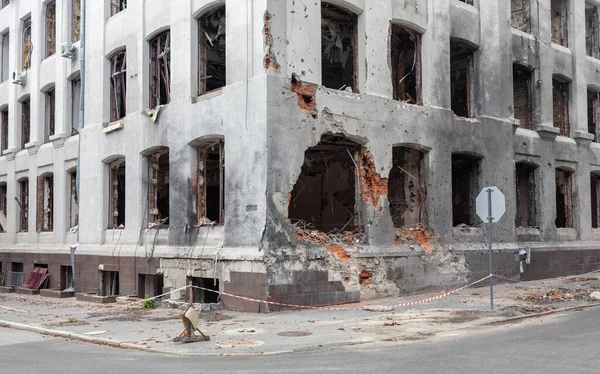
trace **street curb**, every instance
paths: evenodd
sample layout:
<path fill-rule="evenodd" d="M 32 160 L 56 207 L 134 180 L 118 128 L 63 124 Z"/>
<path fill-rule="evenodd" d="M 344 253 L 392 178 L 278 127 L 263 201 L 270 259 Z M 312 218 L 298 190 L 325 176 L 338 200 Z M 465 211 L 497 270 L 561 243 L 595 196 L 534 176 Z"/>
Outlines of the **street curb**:
<path fill-rule="evenodd" d="M 600 303 L 596 303 L 592 304 L 575 306 L 564 308 L 555 309 L 548 311 L 532 314 L 526 315 L 507 318 L 503 320 L 494 321 L 479 325 L 480 326 L 486 326 L 497 325 L 508 324 L 512 322 L 540 317 L 548 315 L 575 310 L 579 310 L 591 308 L 596 307 L 600 307 Z"/>

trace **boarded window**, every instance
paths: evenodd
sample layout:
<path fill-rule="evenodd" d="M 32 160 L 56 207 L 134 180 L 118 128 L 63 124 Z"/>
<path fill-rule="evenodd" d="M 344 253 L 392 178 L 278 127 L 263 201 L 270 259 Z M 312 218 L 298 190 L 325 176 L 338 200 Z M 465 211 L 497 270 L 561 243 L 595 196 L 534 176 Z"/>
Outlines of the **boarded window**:
<path fill-rule="evenodd" d="M 587 103 L 588 125 L 588 133 L 594 135 L 594 142 L 599 142 L 600 136 L 599 126 L 600 126 L 599 120 L 600 102 L 600 92 L 588 90 L 587 93 Z"/>
<path fill-rule="evenodd" d="M 79 205 L 78 201 L 77 188 L 77 175 L 76 171 L 69 173 L 69 227 L 72 228 L 78 226 Z"/>
<path fill-rule="evenodd" d="M 512 27 L 519 30 L 523 31 L 527 33 L 531 33 L 531 0 L 511 0 L 511 15 Z"/>
<path fill-rule="evenodd" d="M 220 140 L 200 145 L 198 148 L 197 179 L 197 188 L 196 192 L 198 205 L 197 209 L 198 213 L 198 225 L 215 224 L 224 224 L 224 142 Z"/>
<path fill-rule="evenodd" d="M 115 15 L 120 12 L 126 9 L 127 7 L 127 0 L 110 0 L 111 6 L 111 16 Z"/>
<path fill-rule="evenodd" d="M 536 167 L 533 165 L 525 163 L 517 163 L 515 172 L 516 176 L 516 210 L 517 208 L 515 226 L 518 227 L 537 227 L 536 199 L 536 186 L 535 175 Z"/>
<path fill-rule="evenodd" d="M 153 38 L 150 42 L 150 108 L 155 108 L 156 106 L 168 104 L 170 101 L 170 76 L 171 72 L 170 61 L 170 32 L 166 31 Z"/>
<path fill-rule="evenodd" d="M 563 46 L 568 47 L 568 7 L 567 0 L 551 0 L 551 16 L 552 38 L 552 42 Z"/>
<path fill-rule="evenodd" d="M 119 296 L 119 271 L 99 271 L 99 283 L 98 292 L 99 296 Z"/>
<path fill-rule="evenodd" d="M 31 100 L 27 99 L 21 103 L 21 107 L 22 111 L 21 116 L 21 149 L 25 149 L 26 144 L 30 143 L 30 101 Z"/>
<path fill-rule="evenodd" d="M 473 74 L 474 74 L 473 48 L 465 43 L 455 41 L 451 41 L 450 45 L 451 81 L 451 106 L 455 115 L 461 117 L 472 117 L 471 95 Z"/>
<path fill-rule="evenodd" d="M 359 190 L 356 165 L 357 165 L 358 154 L 361 149 L 360 145 L 344 137 L 335 135 L 324 135 L 317 145 L 306 150 L 301 172 L 291 194 L 288 216 L 291 222 L 301 228 L 318 230 L 329 232 L 335 229 L 342 231 L 353 231 L 359 222 L 356 214 L 357 194 Z"/>
<path fill-rule="evenodd" d="M 22 52 L 22 69 L 25 70 L 29 69 L 31 65 L 31 58 L 33 47 L 32 40 L 31 21 L 31 17 L 29 17 L 23 21 L 23 29 Z"/>
<path fill-rule="evenodd" d="M 80 104 L 81 84 L 81 80 L 79 76 L 71 80 L 71 135 L 76 135 L 79 133 L 80 117 Z"/>
<path fill-rule="evenodd" d="M 557 169 L 556 172 L 556 217 L 555 224 L 557 228 L 573 228 L 573 212 L 572 189 L 572 173 L 568 171 Z"/>
<path fill-rule="evenodd" d="M 148 222 L 150 228 L 156 227 L 157 228 L 163 225 L 168 225 L 169 211 L 169 184 L 170 186 L 169 153 L 168 148 L 164 148 L 148 156 L 148 197 L 149 201 Z"/>
<path fill-rule="evenodd" d="M 599 201 L 600 195 L 600 174 L 596 173 L 591 173 L 591 208 L 592 228 L 600 228 L 600 199 Z"/>
<path fill-rule="evenodd" d="M 475 226 L 479 219 L 476 215 L 475 208 L 475 200 L 480 190 L 480 159 L 474 156 L 465 154 L 452 154 L 452 204 L 453 226 L 465 225 L 470 226 Z"/>
<path fill-rule="evenodd" d="M 533 76 L 532 71 L 517 64 L 513 65 L 513 98 L 514 118 L 520 120 L 520 126 L 527 129 L 533 129 Z"/>
<path fill-rule="evenodd" d="M 225 6 L 221 6 L 215 10 L 206 14 L 199 18 L 198 53 L 199 58 L 198 63 L 198 96 L 220 88 L 226 86 L 226 19 Z"/>
<path fill-rule="evenodd" d="M 357 55 L 357 15 L 341 8 L 328 3 L 322 2 L 321 7 L 322 73 L 322 84 L 326 87 L 338 90 L 345 90 L 351 92 L 358 92 L 358 86 L 356 77 Z"/>
<path fill-rule="evenodd" d="M 399 228 L 421 226 L 419 227 L 427 226 L 427 210 L 425 205 L 427 192 L 426 187 L 426 176 L 425 153 L 420 150 L 408 147 L 393 147 L 392 169 L 390 172 L 388 182 L 388 196 L 391 214 L 394 227 Z"/>
<path fill-rule="evenodd" d="M 56 46 L 56 3 L 53 1 L 46 5 L 46 22 L 45 26 L 46 48 L 46 57 L 48 57 L 55 54 Z"/>
<path fill-rule="evenodd" d="M 570 136 L 569 107 L 569 82 L 557 78 L 553 78 L 553 125 L 560 130 L 560 136 Z"/>
<path fill-rule="evenodd" d="M 49 137 L 55 134 L 55 90 L 51 89 L 45 93 L 45 114 L 44 119 L 45 123 L 44 140 L 45 143 L 49 142 Z"/>
<path fill-rule="evenodd" d="M 392 25 L 391 39 L 390 39 L 393 91 L 394 99 L 413 104 L 422 104 L 421 91 L 421 34 L 407 28 L 397 25 Z"/>
<path fill-rule="evenodd" d="M 119 120 L 125 117 L 126 113 L 126 83 L 127 77 L 126 73 L 127 69 L 126 58 L 126 51 L 121 51 L 116 53 L 110 58 L 111 68 L 110 86 L 111 88 L 111 114 L 110 118 L 111 122 Z"/>
<path fill-rule="evenodd" d="M 72 42 L 74 43 L 80 40 L 80 36 L 81 12 L 81 0 L 72 0 L 72 25 L 71 23 L 72 31 Z"/>
<path fill-rule="evenodd" d="M 1 54 L 2 52 L 1 61 L 1 70 L 0 74 L 1 78 L 1 81 L 5 81 L 9 79 L 10 71 L 10 35 L 7 31 L 7 33 L 3 34 L 1 38 Z"/>
<path fill-rule="evenodd" d="M 108 228 L 117 229 L 121 229 L 125 227 L 125 158 L 121 158 L 114 161 L 109 164 L 110 173 L 109 182 L 110 191 L 109 202 L 109 224 Z"/>
<path fill-rule="evenodd" d="M 1 183 L 0 186 L 0 232 L 4 233 L 5 231 L 6 233 L 7 226 L 6 228 L 7 220 L 6 216 L 7 214 L 7 184 L 5 183 Z M 0 268 L 0 272 L 1 274 L 1 270 Z"/>
<path fill-rule="evenodd" d="M 28 218 L 29 196 L 28 198 L 29 190 L 29 182 L 26 177 L 18 182 L 19 184 L 19 196 L 17 200 L 17 204 L 19 208 L 19 232 L 28 232 Z"/>
<path fill-rule="evenodd" d="M 37 232 L 49 232 L 53 231 L 53 196 L 54 182 L 53 175 L 38 177 L 37 196 Z"/>
<path fill-rule="evenodd" d="M 8 149 L 9 127 L 9 117 L 8 108 L 4 108 L 0 113 L 0 122 L 1 120 L 0 127 L 0 157 L 4 151 Z"/>

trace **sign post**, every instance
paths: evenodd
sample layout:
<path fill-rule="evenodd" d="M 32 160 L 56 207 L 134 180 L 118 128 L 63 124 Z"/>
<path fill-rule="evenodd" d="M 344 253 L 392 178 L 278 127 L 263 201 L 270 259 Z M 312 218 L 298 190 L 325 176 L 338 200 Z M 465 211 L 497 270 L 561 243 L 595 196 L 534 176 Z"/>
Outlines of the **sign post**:
<path fill-rule="evenodd" d="M 493 269 L 492 246 L 492 223 L 497 223 L 505 212 L 505 195 L 495 186 L 493 187 L 484 187 L 476 199 L 476 211 L 479 217 L 486 223 L 487 221 L 489 261 L 489 265 L 490 299 L 491 310 L 493 310 Z"/>

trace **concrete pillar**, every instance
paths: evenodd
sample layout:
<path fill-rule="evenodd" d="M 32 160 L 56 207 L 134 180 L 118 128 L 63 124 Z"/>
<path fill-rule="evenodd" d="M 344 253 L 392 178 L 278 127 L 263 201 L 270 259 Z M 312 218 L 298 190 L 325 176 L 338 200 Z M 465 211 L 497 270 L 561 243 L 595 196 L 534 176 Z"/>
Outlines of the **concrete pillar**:
<path fill-rule="evenodd" d="M 359 74 L 359 85 L 361 93 L 366 94 L 392 98 L 393 94 L 391 71 L 388 61 L 389 52 L 390 24 L 390 15 L 392 12 L 392 5 L 390 0 L 372 0 L 360 16 L 358 27 L 359 55 L 357 67 Z"/>
<path fill-rule="evenodd" d="M 569 45 L 573 55 L 573 77 L 570 94 L 571 98 L 570 114 L 571 134 L 573 138 L 577 132 L 587 133 L 587 123 L 588 119 L 587 106 L 587 83 L 586 38 L 585 17 L 585 2 L 581 1 L 569 1 L 569 17 L 568 21 Z"/>
<path fill-rule="evenodd" d="M 534 80 L 536 83 L 534 114 L 534 122 L 540 125 L 551 127 L 553 126 L 553 114 L 552 77 L 554 61 L 550 43 L 552 39 L 550 15 L 550 0 L 533 0 L 531 5 L 532 13 L 532 28 L 533 32 L 538 38 L 537 44 L 535 52 L 538 62 L 534 74 Z"/>
<path fill-rule="evenodd" d="M 441 107 L 450 109 L 451 105 L 450 62 L 450 29 L 451 25 L 449 16 L 450 12 L 449 0 L 437 0 L 429 2 L 428 13 L 429 17 L 428 30 L 423 36 L 423 43 L 422 47 L 423 55 L 422 87 L 423 91 L 423 102 L 425 106 Z"/>

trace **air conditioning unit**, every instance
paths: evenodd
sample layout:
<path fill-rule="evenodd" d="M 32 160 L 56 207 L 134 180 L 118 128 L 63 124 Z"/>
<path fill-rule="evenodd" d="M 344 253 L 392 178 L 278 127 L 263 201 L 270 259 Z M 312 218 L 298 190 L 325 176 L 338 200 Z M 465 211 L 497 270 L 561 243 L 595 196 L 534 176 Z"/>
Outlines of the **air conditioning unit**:
<path fill-rule="evenodd" d="M 61 45 L 61 57 L 67 58 L 70 59 L 74 59 L 76 56 L 76 49 L 72 43 L 67 42 Z"/>
<path fill-rule="evenodd" d="M 26 81 L 27 74 L 26 71 L 21 71 L 17 70 L 12 73 L 12 82 L 13 84 L 17 84 L 23 86 L 25 85 Z"/>

